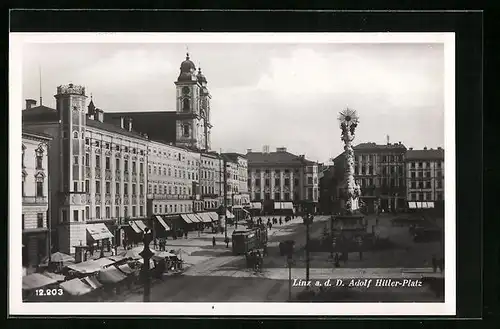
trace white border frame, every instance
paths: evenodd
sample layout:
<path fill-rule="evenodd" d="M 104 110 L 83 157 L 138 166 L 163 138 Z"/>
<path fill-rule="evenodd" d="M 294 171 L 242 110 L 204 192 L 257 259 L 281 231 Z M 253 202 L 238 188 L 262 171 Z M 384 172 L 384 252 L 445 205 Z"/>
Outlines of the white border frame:
<path fill-rule="evenodd" d="M 9 162 L 11 170 L 9 177 L 9 262 L 8 266 L 9 278 L 9 315 L 64 315 L 68 316 L 95 315 L 169 315 L 178 316 L 183 315 L 216 316 L 227 315 L 294 316 L 298 315 L 317 316 L 325 316 L 424 315 L 428 316 L 449 315 L 456 315 L 456 259 L 455 166 L 455 33 L 450 33 L 10 33 L 9 38 L 10 49 L 9 54 L 9 129 Z M 444 43 L 445 93 L 445 167 L 446 172 L 445 189 L 445 274 L 445 303 L 439 303 L 186 303 L 122 303 L 22 303 L 21 233 L 18 220 L 21 216 L 22 203 L 17 169 L 22 165 L 18 150 L 21 148 L 21 111 L 23 107 L 22 90 L 22 52 L 24 43 L 235 43 Z"/>

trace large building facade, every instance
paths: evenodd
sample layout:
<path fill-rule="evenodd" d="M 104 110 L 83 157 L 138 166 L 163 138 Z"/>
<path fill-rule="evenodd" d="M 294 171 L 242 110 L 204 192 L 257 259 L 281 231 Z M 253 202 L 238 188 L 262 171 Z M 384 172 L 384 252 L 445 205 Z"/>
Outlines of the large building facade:
<path fill-rule="evenodd" d="M 276 203 L 283 202 L 293 203 L 294 207 L 299 211 L 311 211 L 315 213 L 319 197 L 318 164 L 308 160 L 302 155 L 298 156 L 287 152 L 286 148 L 277 148 L 275 152 L 270 152 L 266 146 L 262 152 L 253 152 L 249 149 L 246 155 L 248 162 L 248 186 L 251 200 L 255 203 L 262 203 L 265 212 L 272 212 Z"/>
<path fill-rule="evenodd" d="M 378 210 L 389 211 L 406 208 L 406 186 L 405 161 L 406 147 L 400 142 L 396 143 L 389 143 L 380 145 L 375 143 L 361 143 L 354 147 L 355 166 L 354 177 L 356 181 L 361 187 L 361 199 L 365 205 L 367 212 L 373 212 Z M 346 168 L 344 152 L 334 160 L 335 171 L 335 175 L 339 190 L 336 194 L 341 201 L 343 197 L 345 166 Z"/>
<path fill-rule="evenodd" d="M 148 217 L 153 215 L 189 213 L 194 211 L 198 211 L 202 209 L 202 205 L 197 202 L 199 177 L 200 167 L 200 158 L 198 153 L 171 145 L 153 141 L 150 141 L 148 148 Z"/>
<path fill-rule="evenodd" d="M 48 186 L 49 182 L 48 161 L 48 148 L 51 137 L 47 135 L 23 129 L 22 138 L 22 240 L 23 247 L 22 250 L 22 262 L 24 267 L 36 267 L 50 251 L 50 238 L 49 233 L 50 224 L 48 221 L 49 191 Z"/>
<path fill-rule="evenodd" d="M 122 117 L 121 125 L 103 123 L 104 115 L 103 111 L 95 107 L 92 101 L 86 106 L 87 98 L 84 87 L 71 84 L 57 87 L 56 101 L 57 110 L 42 106 L 29 108 L 23 111 L 23 125 L 46 133 L 54 137 L 50 147 L 52 159 L 50 170 L 52 176 L 50 186 L 52 223 L 57 233 L 54 238 L 59 251 L 73 253 L 75 246 L 97 243 L 112 243 L 113 237 L 118 245 L 120 233 L 115 236 L 120 223 L 129 218 L 146 216 L 146 200 L 148 139 L 132 130 L 132 121 Z M 107 232 L 98 236 L 95 232 L 103 230 Z"/>
<path fill-rule="evenodd" d="M 422 150 L 417 150 L 409 149 L 406 154 L 407 188 L 407 200 L 419 202 L 427 201 L 439 203 L 444 202 L 444 150 L 440 146 L 436 149 L 429 149 L 426 147 Z"/>

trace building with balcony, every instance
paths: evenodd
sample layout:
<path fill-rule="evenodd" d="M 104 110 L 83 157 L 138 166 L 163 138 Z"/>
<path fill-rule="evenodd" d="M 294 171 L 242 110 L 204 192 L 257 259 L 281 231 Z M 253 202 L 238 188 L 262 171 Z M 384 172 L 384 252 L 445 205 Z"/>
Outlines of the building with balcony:
<path fill-rule="evenodd" d="M 415 201 L 415 205 L 420 205 L 424 202 L 431 202 L 435 203 L 436 207 L 442 206 L 444 201 L 444 150 L 440 147 L 434 149 L 425 147 L 423 150 L 415 150 L 411 148 L 406 152 L 406 179 L 407 201 L 411 202 Z"/>
<path fill-rule="evenodd" d="M 288 207 L 292 206 L 299 211 L 308 211 L 315 212 L 319 197 L 318 164 L 314 162 L 307 160 L 303 154 L 298 156 L 288 152 L 285 147 L 277 148 L 275 152 L 269 152 L 269 147 L 264 147 L 263 152 L 255 152 L 248 150 L 246 155 L 248 162 L 248 188 L 252 204 L 262 204 L 263 211 L 271 213 L 276 210 L 277 204 L 281 207 Z"/>
<path fill-rule="evenodd" d="M 355 165 L 354 175 L 355 179 L 361 188 L 361 199 L 366 207 L 365 211 L 369 212 L 373 212 L 380 208 L 386 211 L 395 210 L 405 208 L 406 193 L 405 168 L 405 161 L 406 147 L 400 142 L 381 145 L 374 143 L 361 143 L 354 147 Z M 334 159 L 335 175 L 339 190 L 336 194 L 341 200 L 344 192 L 344 178 L 346 166 L 344 152 Z"/>
<path fill-rule="evenodd" d="M 202 205 L 199 201 L 199 192 L 200 154 L 196 152 L 169 144 L 155 141 L 150 141 L 148 148 L 148 208 L 147 213 L 149 218 L 153 215 L 169 215 L 185 213 L 190 213 L 202 210 Z"/>
<path fill-rule="evenodd" d="M 50 224 L 48 220 L 49 192 L 48 149 L 49 143 L 52 138 L 48 135 L 41 133 L 28 130 L 23 127 L 22 138 L 22 242 L 23 246 L 22 251 L 22 262 L 24 267 L 31 268 L 36 267 L 48 254 L 50 250 Z"/>
<path fill-rule="evenodd" d="M 54 138 L 50 144 L 50 157 L 56 160 L 51 161 L 50 174 L 50 202 L 52 226 L 57 232 L 53 240 L 59 251 L 67 253 L 74 253 L 75 246 L 94 244 L 108 244 L 113 239 L 120 245 L 123 235 L 118 226 L 125 219 L 146 216 L 146 199 L 148 138 L 132 130 L 132 120 L 122 117 L 114 124 L 104 122 L 104 111 L 95 107 L 92 100 L 88 105 L 84 87 L 70 84 L 57 87 L 56 102 L 56 109 L 43 106 L 34 107 L 27 102 L 27 108 L 23 112 L 23 124 L 30 129 L 46 133 Z M 96 235 L 96 230 L 103 234 Z"/>

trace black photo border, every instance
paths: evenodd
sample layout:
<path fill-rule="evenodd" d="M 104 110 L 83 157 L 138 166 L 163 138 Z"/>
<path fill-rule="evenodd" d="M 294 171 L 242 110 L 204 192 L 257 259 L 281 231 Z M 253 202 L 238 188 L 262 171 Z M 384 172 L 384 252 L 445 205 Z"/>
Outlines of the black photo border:
<path fill-rule="evenodd" d="M 483 13 L 479 11 L 426 12 L 410 11 L 229 11 L 210 10 L 196 11 L 170 10 L 166 11 L 126 10 L 12 10 L 9 15 L 11 32 L 276 32 L 455 32 L 456 46 L 456 202 L 457 288 L 456 292 L 457 308 L 457 318 L 481 318 L 483 307 L 483 256 L 482 252 L 483 206 L 482 193 L 474 192 L 483 190 Z M 255 326 L 273 325 L 274 320 L 295 318 L 277 316 L 271 318 L 267 317 L 266 324 L 255 318 Z M 89 325 L 109 324 L 108 317 L 88 316 L 96 323 Z M 321 317 L 328 320 L 338 318 L 342 323 L 350 324 L 344 321 L 384 317 L 360 317 L 345 319 L 336 317 Z M 134 326 L 143 318 L 135 317 L 126 320 L 127 327 Z M 169 319 L 166 325 L 180 325 L 173 319 Z M 311 318 L 304 322 L 297 322 L 309 326 Z M 239 319 L 244 317 L 232 316 L 227 318 Z M 305 318 L 301 316 L 295 319 L 301 321 Z M 411 317 L 423 320 L 427 317 Z M 38 321 L 36 326 L 43 327 Z M 79 327 L 77 323 L 70 326 Z M 164 319 L 172 317 L 156 317 Z"/>

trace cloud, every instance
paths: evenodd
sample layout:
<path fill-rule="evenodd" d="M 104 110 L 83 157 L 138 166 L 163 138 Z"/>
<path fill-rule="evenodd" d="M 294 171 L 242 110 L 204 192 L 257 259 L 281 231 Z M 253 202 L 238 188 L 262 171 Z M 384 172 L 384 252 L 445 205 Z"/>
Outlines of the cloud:
<path fill-rule="evenodd" d="M 444 145 L 444 109 L 444 54 L 442 45 L 399 44 L 189 44 L 192 62 L 202 67 L 212 94 L 211 111 L 213 148 L 217 150 L 244 152 L 249 148 L 260 151 L 263 145 L 269 145 L 273 148 L 284 146 L 296 154 L 304 154 L 312 160 L 325 161 L 343 151 L 336 115 L 347 106 L 356 109 L 361 117 L 355 142 L 371 141 L 384 144 L 388 134 L 393 142 L 399 141 L 416 148 L 426 146 L 430 147 Z M 175 111 L 175 81 L 185 54 L 185 44 L 55 44 L 29 46 L 23 59 L 23 93 L 25 98 L 37 98 L 39 87 L 38 64 L 43 65 L 43 102 L 54 106 L 53 96 L 56 86 L 71 82 L 84 85 L 93 96 L 97 106 L 107 111 Z"/>

